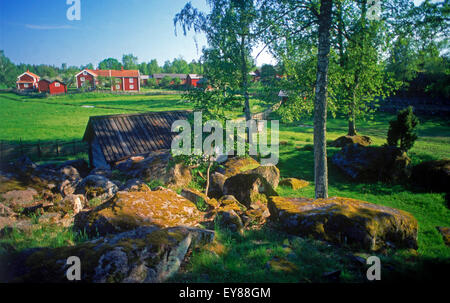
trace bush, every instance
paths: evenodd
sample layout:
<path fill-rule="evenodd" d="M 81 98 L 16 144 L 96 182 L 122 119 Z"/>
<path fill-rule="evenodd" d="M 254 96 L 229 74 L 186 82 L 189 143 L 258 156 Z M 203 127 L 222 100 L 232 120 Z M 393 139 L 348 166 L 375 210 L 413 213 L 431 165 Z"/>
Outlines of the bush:
<path fill-rule="evenodd" d="M 400 149 L 405 152 L 412 148 L 416 139 L 418 138 L 415 129 L 419 125 L 419 121 L 417 117 L 413 114 L 413 109 L 411 106 L 399 111 L 395 120 L 390 121 L 390 125 L 387 137 L 387 144 L 390 146 L 397 147 L 400 140 Z"/>

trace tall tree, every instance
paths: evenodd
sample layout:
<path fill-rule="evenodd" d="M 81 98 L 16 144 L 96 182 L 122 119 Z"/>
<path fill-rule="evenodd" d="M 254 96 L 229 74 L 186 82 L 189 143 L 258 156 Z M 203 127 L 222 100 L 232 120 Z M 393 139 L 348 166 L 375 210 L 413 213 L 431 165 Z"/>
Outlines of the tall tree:
<path fill-rule="evenodd" d="M 326 139 L 327 104 L 328 69 L 329 65 L 330 44 L 330 31 L 332 20 L 332 10 L 333 0 L 321 0 L 319 17 L 318 42 L 317 70 L 316 83 L 316 93 L 314 107 L 314 156 L 315 160 L 314 164 L 315 168 L 315 198 L 328 198 L 328 175 L 327 162 Z"/>
<path fill-rule="evenodd" d="M 161 68 L 158 64 L 157 60 L 156 59 L 152 59 L 147 65 L 147 70 L 148 74 L 152 75 L 153 74 L 159 73 L 161 72 Z"/>

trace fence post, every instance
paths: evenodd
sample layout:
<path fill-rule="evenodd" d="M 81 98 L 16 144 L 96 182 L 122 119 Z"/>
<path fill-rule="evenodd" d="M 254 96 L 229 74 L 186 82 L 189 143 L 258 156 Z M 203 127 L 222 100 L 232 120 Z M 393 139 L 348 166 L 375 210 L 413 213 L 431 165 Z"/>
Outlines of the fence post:
<path fill-rule="evenodd" d="M 59 156 L 59 147 L 58 140 L 56 140 L 56 154 L 58 158 Z"/>

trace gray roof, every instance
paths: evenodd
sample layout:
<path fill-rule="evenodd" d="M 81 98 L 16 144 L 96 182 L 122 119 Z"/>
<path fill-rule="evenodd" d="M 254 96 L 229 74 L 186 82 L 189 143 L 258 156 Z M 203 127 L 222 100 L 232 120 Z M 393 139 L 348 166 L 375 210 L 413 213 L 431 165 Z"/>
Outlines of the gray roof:
<path fill-rule="evenodd" d="M 165 149 L 170 149 L 172 140 L 177 134 L 171 132 L 172 123 L 177 120 L 187 119 L 190 111 L 168 111 L 164 112 L 151 112 L 139 114 L 128 114 L 90 117 L 83 139 L 84 141 L 91 142 L 97 138 L 103 154 L 108 163 L 113 163 L 133 156 L 146 154 L 150 152 Z"/>
<path fill-rule="evenodd" d="M 165 77 L 176 78 L 185 79 L 187 78 L 187 74 L 177 74 L 165 73 L 162 73 L 158 74 L 153 74 L 152 77 L 157 79 L 161 79 Z"/>

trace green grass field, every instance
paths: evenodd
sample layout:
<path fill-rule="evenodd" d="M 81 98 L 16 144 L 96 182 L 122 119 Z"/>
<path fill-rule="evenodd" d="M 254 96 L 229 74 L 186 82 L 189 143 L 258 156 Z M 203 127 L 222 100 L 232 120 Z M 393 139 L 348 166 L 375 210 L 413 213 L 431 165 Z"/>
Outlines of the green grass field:
<path fill-rule="evenodd" d="M 296 256 L 292 261 L 296 269 L 290 274 L 269 273 L 263 268 L 268 260 L 275 256 L 287 257 L 284 235 L 267 234 L 263 231 L 248 231 L 244 236 L 234 235 L 220 231 L 217 238 L 226 253 L 195 252 L 185 272 L 179 274 L 173 281 L 267 282 L 272 281 L 306 282 L 311 281 L 321 272 L 342 269 L 344 281 L 360 281 L 359 271 L 349 270 L 350 266 L 344 256 L 346 252 L 339 249 L 332 249 L 314 241 L 290 243 L 290 249 L 294 251 Z M 20 97 L 11 93 L 0 93 L 0 140 L 15 141 L 20 138 L 26 142 L 53 140 L 79 140 L 83 135 L 89 116 L 150 111 L 185 109 L 190 107 L 180 99 L 180 95 L 136 95 L 132 96 L 89 93 L 46 98 L 32 98 Z M 396 268 L 405 267 L 404 276 L 419 270 L 425 261 L 444 262 L 450 261 L 450 248 L 445 245 L 441 236 L 436 229 L 437 226 L 450 226 L 450 210 L 445 206 L 444 193 L 427 193 L 408 184 L 360 183 L 349 181 L 329 161 L 329 195 L 353 198 L 401 209 L 412 213 L 419 221 L 419 248 L 417 253 L 401 250 L 387 256 L 380 255 Z M 314 193 L 313 162 L 313 153 L 310 147 L 313 142 L 312 119 L 305 119 L 296 123 L 280 125 L 280 141 L 286 141 L 280 148 L 280 160 L 278 166 L 283 177 L 295 177 L 310 181 L 312 185 L 297 191 L 281 188 L 277 189 L 282 196 L 313 197 Z M 425 160 L 450 158 L 450 122 L 442 118 L 422 118 L 418 133 L 419 137 L 409 154 L 414 164 Z M 385 143 L 389 121 L 395 116 L 378 112 L 373 121 L 361 122 L 357 125 L 360 135 L 369 135 L 377 146 Z M 332 140 L 346 133 L 347 122 L 341 118 L 329 118 L 327 126 L 328 130 L 328 140 Z M 266 104 L 253 100 L 252 110 L 264 108 Z M 329 159 L 338 149 L 329 147 L 328 153 Z M 22 242 L 21 247 L 28 246 Z"/>

